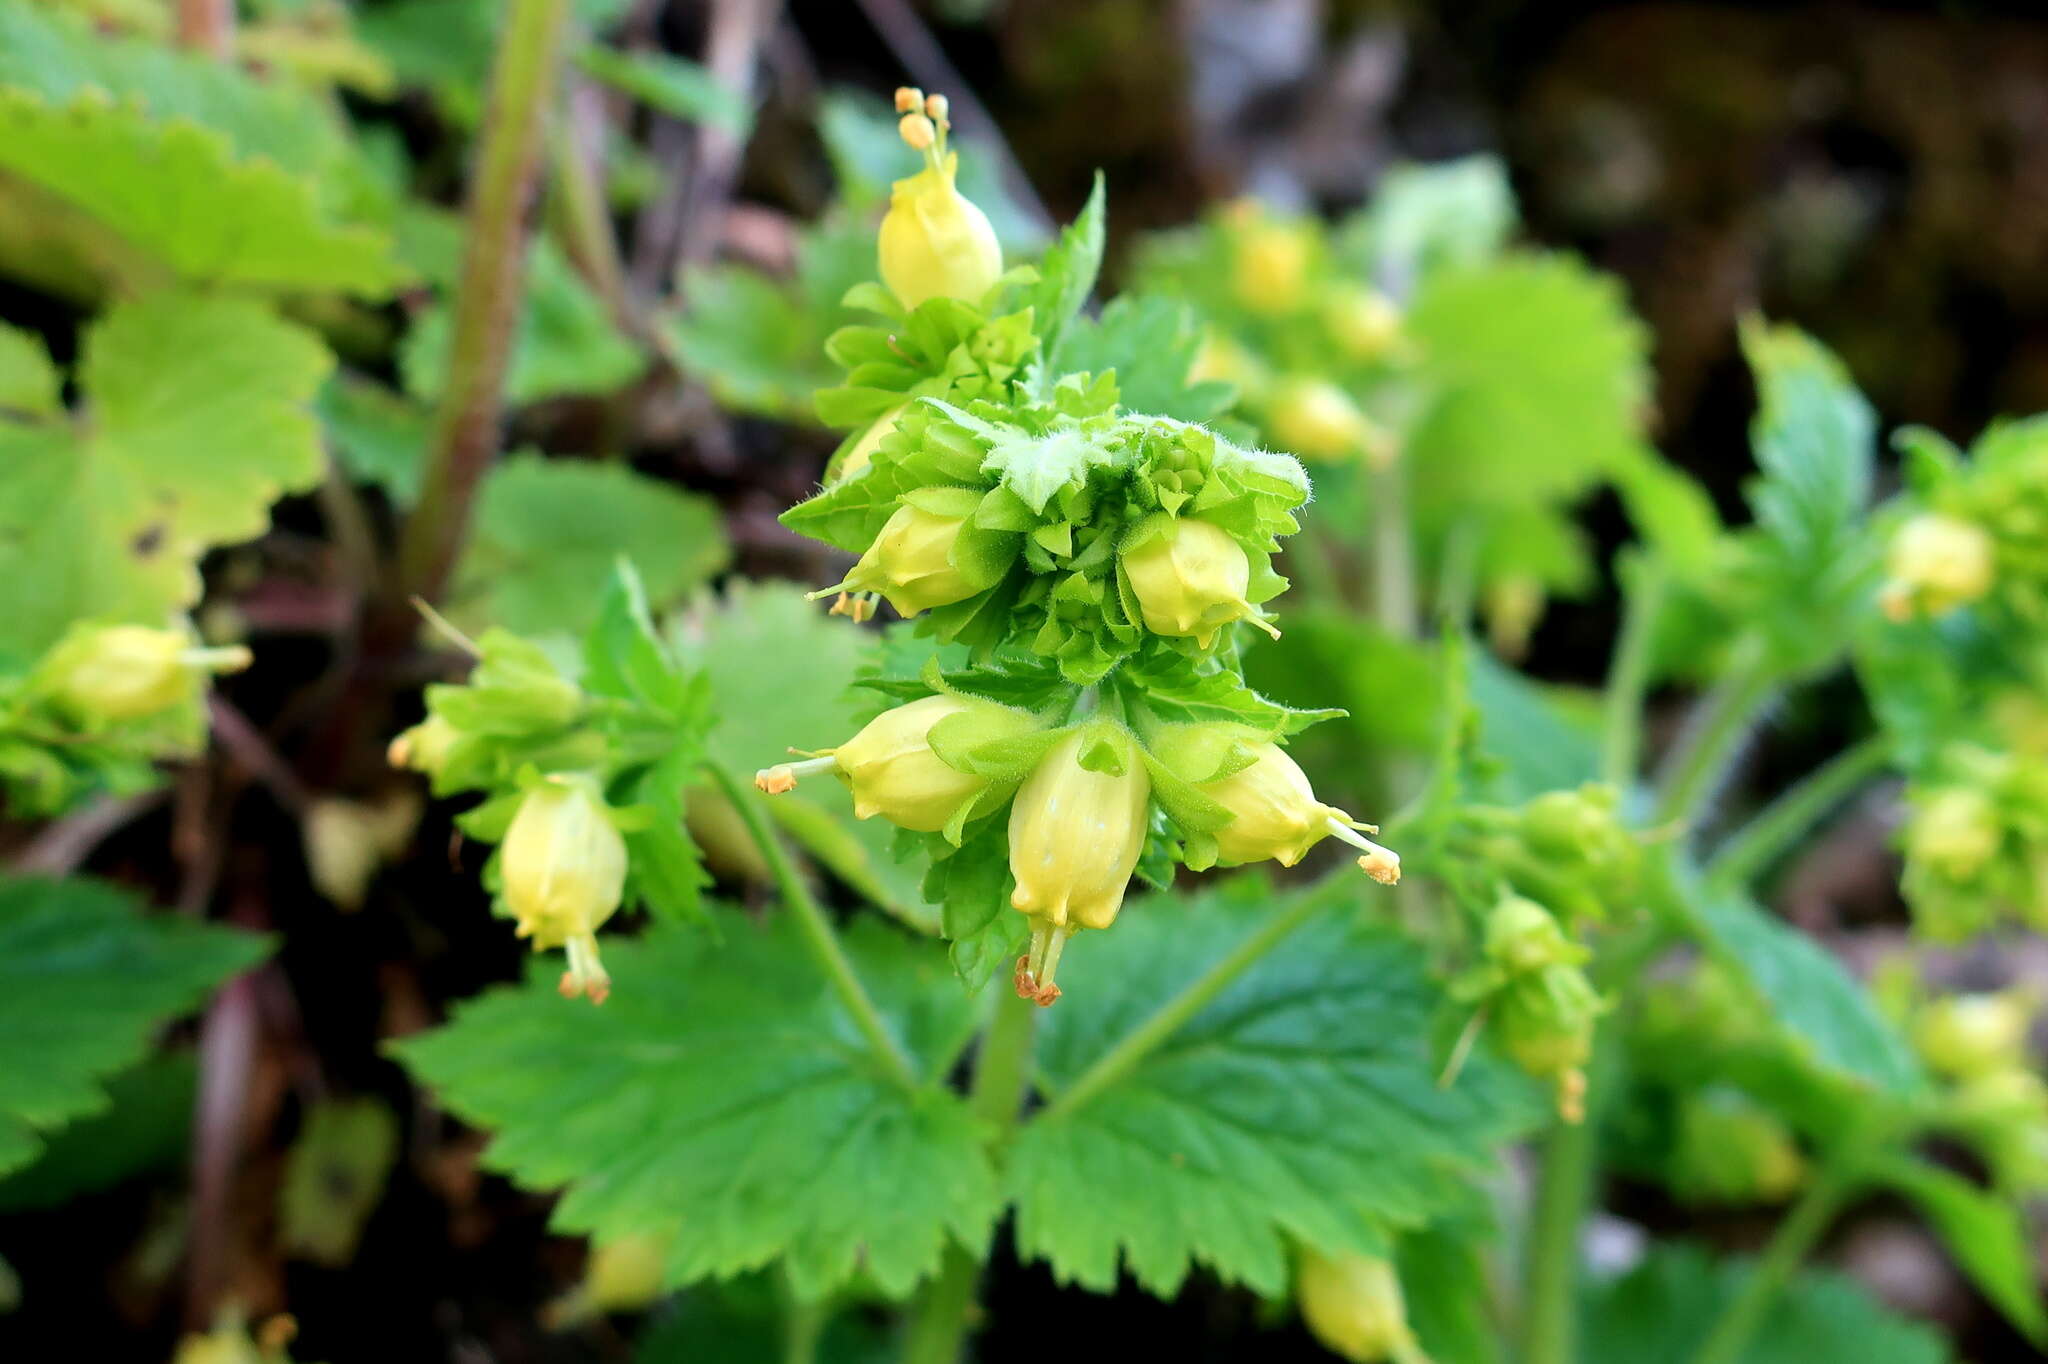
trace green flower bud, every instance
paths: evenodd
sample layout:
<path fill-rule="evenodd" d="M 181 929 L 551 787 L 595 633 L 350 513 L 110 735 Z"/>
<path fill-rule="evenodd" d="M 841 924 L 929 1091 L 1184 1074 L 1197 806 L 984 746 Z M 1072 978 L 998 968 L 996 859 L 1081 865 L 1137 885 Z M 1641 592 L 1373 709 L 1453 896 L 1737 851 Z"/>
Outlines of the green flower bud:
<path fill-rule="evenodd" d="M 1019 736 L 1042 727 L 1039 718 L 1027 712 L 971 697 L 940 694 L 885 711 L 844 744 L 805 762 L 778 765 L 756 774 L 756 787 L 772 795 L 793 790 L 801 776 L 823 770 L 834 770 L 852 789 L 856 817 L 866 819 L 878 814 L 898 826 L 918 832 L 943 831 L 962 807 L 995 785 L 991 777 L 957 769 L 939 757 L 932 744 L 932 731 L 947 720 L 958 744 L 964 747 Z"/>
<path fill-rule="evenodd" d="M 1965 881 L 1975 876 L 1997 856 L 2002 840 L 2002 829 L 1994 802 L 1984 792 L 1966 786 L 1939 787 L 1918 797 L 1903 835 L 1907 857 L 1951 881 Z"/>
<path fill-rule="evenodd" d="M 1275 387 L 1266 407 L 1266 428 L 1275 445 L 1306 460 L 1335 460 L 1363 456 L 1375 467 L 1384 467 L 1396 453 L 1389 433 L 1372 421 L 1340 387 L 1326 380 L 1296 376 Z"/>
<path fill-rule="evenodd" d="M 524 795 L 499 850 L 499 872 L 504 902 L 515 919 L 518 936 L 532 938 L 535 950 L 565 947 L 570 964 L 560 984 L 564 996 L 585 995 L 600 1004 L 609 992 L 609 978 L 599 962 L 594 932 L 620 907 L 627 867 L 627 850 L 593 779 L 578 775 L 553 775 Z"/>
<path fill-rule="evenodd" d="M 95 626 L 75 625 L 51 651 L 36 671 L 38 683 L 61 711 L 80 724 L 115 723 L 153 717 L 196 699 L 201 673 L 237 671 L 247 666 L 252 656 L 245 647 L 199 648 L 183 632 L 135 625 Z"/>
<path fill-rule="evenodd" d="M 882 280 L 907 310 L 935 297 L 974 302 L 987 293 L 1002 273 L 1001 248 L 987 216 L 956 189 L 957 154 L 940 155 L 928 146 L 926 169 L 893 185 L 890 206 L 879 233 L 879 261 Z"/>
<path fill-rule="evenodd" d="M 1991 534 L 1975 523 L 1939 513 L 1922 513 L 1905 522 L 1894 535 L 1886 555 L 1887 578 L 1879 599 L 1886 614 L 1897 621 L 1917 615 L 1939 615 L 1983 597 L 1991 589 L 1995 574 L 1995 547 Z"/>
<path fill-rule="evenodd" d="M 1573 1124 L 1583 1119 L 1584 1068 L 1591 1056 L 1595 1023 L 1607 1006 L 1577 965 L 1555 964 L 1510 977 L 1491 1001 L 1494 1034 L 1509 1057 L 1528 1074 L 1555 1080 L 1560 1116 Z"/>
<path fill-rule="evenodd" d="M 1142 526 L 1120 554 L 1123 571 L 1139 604 L 1146 628 L 1157 635 L 1194 638 L 1200 648 L 1208 648 L 1219 629 L 1235 620 L 1247 620 L 1276 639 L 1280 634 L 1247 599 L 1251 569 L 1248 555 L 1233 537 L 1212 523 L 1190 518 L 1174 518 Z"/>
<path fill-rule="evenodd" d="M 1943 997 L 1929 1002 L 1914 1020 L 1913 1039 L 1923 1059 L 1936 1071 L 1959 1080 L 2002 1070 L 2025 1069 L 2027 1041 L 2032 1011 L 2027 999 L 2017 991 Z"/>
<path fill-rule="evenodd" d="M 1149 782 L 1132 737 L 1118 725 L 1100 721 L 1079 726 L 1056 743 L 1022 784 L 1014 800 L 1008 831 L 1011 869 L 1016 882 L 1011 907 L 1057 928 L 1107 928 L 1115 921 L 1149 829 Z"/>
<path fill-rule="evenodd" d="M 1393 1263 L 1380 1257 L 1352 1254 L 1325 1256 L 1305 1246 L 1300 1249 L 1296 1270 L 1295 1297 L 1304 1322 L 1319 1342 L 1334 1353 L 1357 1364 L 1395 1361 L 1399 1364 L 1422 1364 L 1422 1357 L 1406 1318 L 1404 1295 Z"/>
<path fill-rule="evenodd" d="M 1568 940 L 1554 916 L 1541 905 L 1522 896 L 1508 895 L 1489 912 L 1485 928 L 1484 952 L 1489 961 L 1511 976 L 1539 971 L 1552 966 L 1577 966 L 1589 959 L 1589 949 Z"/>
<path fill-rule="evenodd" d="M 976 585 L 955 564 L 955 550 L 967 518 L 935 513 L 907 504 L 894 513 L 843 583 L 809 594 L 812 599 L 836 593 L 879 593 L 905 618 L 976 595 L 988 584 Z"/>
<path fill-rule="evenodd" d="M 1267 370 L 1256 357 L 1228 336 L 1212 326 L 1206 331 L 1188 375 L 1188 383 L 1222 382 L 1232 385 L 1242 395 L 1256 395 L 1269 378 Z"/>

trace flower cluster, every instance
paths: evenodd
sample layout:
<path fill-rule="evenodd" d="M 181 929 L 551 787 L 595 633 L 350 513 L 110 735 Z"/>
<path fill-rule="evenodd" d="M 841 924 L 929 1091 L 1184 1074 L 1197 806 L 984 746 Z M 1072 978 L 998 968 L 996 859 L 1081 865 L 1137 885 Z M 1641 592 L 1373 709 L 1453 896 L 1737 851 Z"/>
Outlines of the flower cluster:
<path fill-rule="evenodd" d="M 2018 1194 L 2037 1194 L 2048 1187 L 2048 1087 L 2030 1053 L 2029 1038 L 2037 1001 L 2026 989 L 1924 997 L 1909 965 L 1895 959 L 1891 979 L 1881 981 L 1924 1064 L 1942 1086 L 1941 1100 L 1931 1110 L 1939 1115 L 1938 1126 L 1975 1150 L 1999 1186 Z"/>
<path fill-rule="evenodd" d="M 1552 913 L 1536 902 L 1513 894 L 1503 897 L 1486 918 L 1480 960 L 1452 982 L 1452 997 L 1477 1006 L 1494 1040 L 1524 1071 L 1555 1083 L 1559 1113 L 1568 1123 L 1584 1120 L 1585 1065 L 1591 1058 L 1595 1024 L 1608 1007 L 1583 970 L 1590 950 L 1568 939 Z"/>
<path fill-rule="evenodd" d="M 1960 941 L 1991 928 L 2003 917 L 2016 916 L 2037 930 L 2048 926 L 2048 772 L 2039 755 L 2022 749 L 1990 749 L 1966 743 L 1946 745 L 1926 776 L 1908 788 L 1909 815 L 1899 836 L 1906 860 L 1903 887 L 1920 931 L 1937 941 Z"/>
<path fill-rule="evenodd" d="M 1113 375 L 1047 374 L 1044 337 L 1064 321 L 1012 303 L 1068 297 L 1073 289 L 1038 290 L 1035 271 L 1005 272 L 983 217 L 958 194 L 944 141 L 944 102 L 907 89 L 897 95 L 904 139 L 927 154 L 925 170 L 898 185 L 878 243 L 883 289 L 857 288 L 849 298 L 884 314 L 891 326 L 843 331 L 830 344 L 848 382 L 821 395 L 821 412 L 867 424 L 833 461 L 821 492 L 785 513 L 784 524 L 858 557 L 840 582 L 812 594 L 860 621 L 882 601 L 942 644 L 965 648 L 967 670 L 943 675 L 935 663 L 859 734 L 760 771 L 756 785 L 773 795 L 827 773 L 848 785 L 859 818 L 879 817 L 930 841 L 935 864 L 999 839 L 1007 858 L 1008 903 L 1028 924 L 1029 951 L 1017 962 L 1017 990 L 1045 1005 L 1057 998 L 1056 968 L 1071 933 L 1113 924 L 1132 878 L 1156 855 L 1199 868 L 1273 860 L 1291 866 L 1326 836 L 1353 844 L 1365 872 L 1386 883 L 1398 878 L 1399 859 L 1366 836 L 1376 830 L 1321 802 L 1280 742 L 1308 718 L 1250 694 L 1237 671 L 1240 624 L 1277 635 L 1266 606 L 1286 588 L 1271 562 L 1309 490 L 1295 459 L 1245 448 L 1199 425 L 1121 410 Z"/>
<path fill-rule="evenodd" d="M 1923 432 L 1915 443 L 1911 476 L 1920 510 L 1900 524 L 1889 541 L 1881 604 L 1893 619 L 1939 615 L 1982 601 L 2013 620 L 2037 627 L 2048 620 L 2048 420 L 2036 418 L 1995 425 L 1976 443 L 1967 460 Z"/>

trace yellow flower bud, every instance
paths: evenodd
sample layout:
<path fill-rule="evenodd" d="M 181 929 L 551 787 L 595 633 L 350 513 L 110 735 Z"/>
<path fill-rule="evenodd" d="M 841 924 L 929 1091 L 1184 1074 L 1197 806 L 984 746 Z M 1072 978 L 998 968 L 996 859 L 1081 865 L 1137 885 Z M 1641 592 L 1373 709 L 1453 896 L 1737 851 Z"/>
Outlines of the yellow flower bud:
<path fill-rule="evenodd" d="M 1274 444 L 1305 459 L 1337 459 L 1364 456 L 1376 467 L 1382 467 L 1390 460 L 1393 450 L 1390 435 L 1367 417 L 1341 388 L 1326 380 L 1296 377 L 1279 386 L 1268 404 L 1267 427 Z"/>
<path fill-rule="evenodd" d="M 1101 722 L 1080 726 L 1054 745 L 1017 791 L 1009 823 L 1010 866 L 1016 881 L 1012 907 L 1056 927 L 1107 928 L 1115 921 L 1148 832 L 1149 782 L 1132 738 L 1118 726 Z M 1084 755 L 1099 763 L 1105 757 L 1121 771 L 1100 771 L 1081 766 Z"/>
<path fill-rule="evenodd" d="M 880 593 L 903 618 L 913 617 L 921 611 L 967 599 L 983 589 L 965 577 L 954 562 L 954 549 L 965 523 L 965 517 L 943 515 L 905 504 L 893 514 L 848 576 L 840 584 L 809 594 L 812 599 L 843 592 Z"/>
<path fill-rule="evenodd" d="M 974 302 L 987 293 L 1002 273 L 1001 248 L 986 215 L 955 188 L 957 154 L 946 154 L 942 160 L 932 155 L 925 170 L 895 183 L 879 237 L 879 260 L 882 279 L 904 308 L 913 309 L 929 299 L 942 297 Z M 929 119 L 922 114 L 905 116 L 906 126 L 914 120 L 924 129 L 933 127 Z M 927 142 L 920 150 L 930 150 L 934 144 Z"/>
<path fill-rule="evenodd" d="M 932 748 L 931 733 L 939 723 L 960 715 L 972 718 L 964 728 L 966 744 L 982 743 L 1028 733 L 1041 723 L 1030 713 L 983 700 L 942 694 L 925 698 L 885 711 L 839 748 L 804 762 L 779 765 L 756 774 L 756 787 L 772 795 L 792 790 L 801 776 L 824 770 L 834 770 L 852 789 L 855 815 L 863 820 L 879 814 L 900 827 L 920 832 L 944 830 L 963 805 L 991 787 L 991 778 L 962 771 L 944 762 Z"/>
<path fill-rule="evenodd" d="M 1907 856 L 1948 879 L 1962 881 L 1972 878 L 1997 855 L 2002 838 L 1998 816 L 1991 798 L 1969 787 L 1940 787 L 1918 801 L 1903 836 Z"/>
<path fill-rule="evenodd" d="M 1232 291 L 1237 300 L 1247 308 L 1260 314 L 1273 315 L 1293 311 L 1305 301 L 1314 242 L 1308 229 L 1302 224 L 1271 221 L 1262 215 L 1242 214 L 1237 228 L 1232 267 Z"/>
<path fill-rule="evenodd" d="M 1334 1353 L 1357 1364 L 1375 1364 L 1379 1361 L 1420 1364 L 1422 1357 L 1406 1319 L 1405 1302 L 1397 1272 L 1388 1260 L 1373 1256 L 1348 1254 L 1327 1257 L 1303 1246 L 1296 1271 L 1295 1296 L 1304 1321 L 1317 1340 Z"/>
<path fill-rule="evenodd" d="M 557 774 L 525 794 L 499 850 L 503 899 L 514 916 L 519 936 L 532 938 L 536 950 L 564 946 L 570 960 L 561 985 L 565 996 L 586 995 L 599 1004 L 609 992 L 609 979 L 598 960 L 595 932 L 620 906 L 627 867 L 627 848 L 591 778 Z"/>
<path fill-rule="evenodd" d="M 1930 1002 L 1915 1020 L 1913 1037 L 1920 1054 L 1932 1068 L 1956 1079 L 1967 1079 L 2005 1069 L 2025 1069 L 2026 1047 L 2032 1012 L 2024 995 L 2009 991 L 1945 997 Z"/>
<path fill-rule="evenodd" d="M 438 774 L 452 748 L 461 736 L 454 726 L 436 714 L 429 714 L 423 721 L 397 735 L 387 747 L 387 760 L 393 766 L 420 772 L 431 777 Z"/>
<path fill-rule="evenodd" d="M 1377 833 L 1376 827 L 1357 822 L 1341 810 L 1318 801 L 1305 774 L 1289 755 L 1270 741 L 1245 745 L 1255 755 L 1252 764 L 1224 777 L 1200 784 L 1201 792 L 1233 813 L 1232 821 L 1215 831 L 1218 865 L 1229 866 L 1269 859 L 1294 867 L 1322 838 L 1334 835 L 1362 850 L 1361 866 L 1371 872 L 1368 861 L 1398 879 L 1399 857 L 1356 832 Z"/>
<path fill-rule="evenodd" d="M 1120 554 L 1123 571 L 1140 606 L 1145 627 L 1159 636 L 1193 637 L 1201 648 L 1208 648 L 1219 628 L 1243 618 L 1277 639 L 1280 633 L 1246 599 L 1250 581 L 1250 564 L 1245 550 L 1226 532 L 1211 523 L 1183 517 L 1154 529 Z"/>
<path fill-rule="evenodd" d="M 550 1329 L 564 1329 L 605 1314 L 639 1311 L 661 1299 L 666 1285 L 666 1264 L 673 1237 L 642 1232 L 591 1246 L 581 1282 L 569 1293 L 547 1306 L 542 1318 Z"/>
<path fill-rule="evenodd" d="M 235 671 L 247 666 L 252 656 L 246 647 L 199 648 L 181 631 L 133 625 L 76 626 L 55 646 L 38 670 L 41 682 L 59 708 L 79 722 L 118 722 L 153 717 L 196 698 L 201 673 Z"/>
<path fill-rule="evenodd" d="M 1253 395 L 1261 389 L 1268 377 L 1265 367 L 1249 351 L 1216 328 L 1210 327 L 1205 334 L 1188 374 L 1188 383 L 1222 382 L 1230 384 L 1242 394 Z"/>
<path fill-rule="evenodd" d="M 1400 310 L 1387 296 L 1376 290 L 1355 285 L 1344 285 L 1331 292 L 1319 309 L 1325 330 L 1344 356 L 1355 361 L 1370 361 L 1386 355 L 1400 338 L 1402 319 Z"/>
<path fill-rule="evenodd" d="M 895 428 L 896 423 L 908 406 L 903 404 L 889 410 L 877 418 L 848 450 L 831 472 L 828 483 L 841 483 L 861 475 L 867 470 L 874 454 L 884 440 Z"/>
<path fill-rule="evenodd" d="M 1988 532 L 1972 522 L 1937 513 L 1921 513 L 1901 526 L 1889 545 L 1886 558 L 1887 578 L 1879 600 L 1887 615 L 1899 621 L 1917 614 L 1938 615 L 1979 599 L 1991 589 L 1995 574 L 1995 546 Z"/>

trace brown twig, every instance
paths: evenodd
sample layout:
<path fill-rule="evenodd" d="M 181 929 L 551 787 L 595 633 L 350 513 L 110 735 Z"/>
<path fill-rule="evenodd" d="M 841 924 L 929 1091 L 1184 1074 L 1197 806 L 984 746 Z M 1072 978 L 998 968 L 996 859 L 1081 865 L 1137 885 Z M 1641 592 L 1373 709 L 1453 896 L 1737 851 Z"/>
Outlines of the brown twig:
<path fill-rule="evenodd" d="M 193 1131 L 193 1212 L 188 1267 L 186 1316 L 189 1327 L 208 1329 L 228 1281 L 232 1224 L 229 1215 L 235 1172 L 241 1151 L 244 1112 L 258 1032 L 258 999 L 253 971 L 228 982 L 215 997 L 202 1026 L 199 1053 L 200 1076 Z"/>
<path fill-rule="evenodd" d="M 267 788 L 282 806 L 296 814 L 303 815 L 314 799 L 313 795 L 263 734 L 235 707 L 217 694 L 209 696 L 209 712 L 213 732 L 236 763 Z"/>

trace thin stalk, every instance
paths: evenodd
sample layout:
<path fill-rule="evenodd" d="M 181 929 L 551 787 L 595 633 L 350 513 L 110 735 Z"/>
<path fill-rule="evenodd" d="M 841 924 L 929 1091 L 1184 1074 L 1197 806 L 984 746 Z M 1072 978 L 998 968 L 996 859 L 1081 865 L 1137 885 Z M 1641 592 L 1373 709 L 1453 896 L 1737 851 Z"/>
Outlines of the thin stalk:
<path fill-rule="evenodd" d="M 1254 964 L 1316 914 L 1328 908 L 1318 896 L 1304 896 L 1294 907 L 1267 920 L 1235 949 L 1165 1003 L 1088 1068 L 1047 1106 L 1038 1120 L 1050 1122 L 1078 1108 L 1101 1091 L 1118 1082 Z"/>
<path fill-rule="evenodd" d="M 627 302 L 623 261 L 592 154 L 581 139 L 568 109 L 549 122 L 547 136 L 553 196 L 553 224 L 572 263 L 605 302 L 615 322 L 633 334 L 639 330 Z"/>
<path fill-rule="evenodd" d="M 1660 824 L 1692 825 L 1714 790 L 1730 760 L 1775 689 L 1776 682 L 1763 660 L 1761 642 L 1753 637 L 1739 651 L 1731 671 L 1702 698 L 1687 725 L 1679 745 L 1661 772 L 1655 820 Z"/>
<path fill-rule="evenodd" d="M 754 792 L 745 788 L 722 764 L 707 760 L 703 766 L 728 798 L 766 862 L 783 901 L 797 924 L 803 941 L 869 1045 L 875 1059 L 893 1082 L 910 1091 L 918 1088 L 918 1077 L 901 1043 L 890 1032 L 857 973 L 825 911 L 812 895 L 780 842 L 769 827 Z"/>
<path fill-rule="evenodd" d="M 1891 745 L 1884 735 L 1874 735 L 1839 753 L 1783 793 L 1722 844 L 1708 866 L 1709 878 L 1731 885 L 1748 883 L 1867 781 L 1885 768 L 1891 757 Z"/>
<path fill-rule="evenodd" d="M 512 0 L 493 71 L 490 99 L 467 207 L 465 253 L 455 300 L 449 364 L 418 504 L 407 521 L 400 548 L 397 602 L 413 594 L 431 601 L 439 598 L 465 541 L 474 494 L 499 445 L 506 371 L 521 306 L 528 245 L 527 210 L 533 195 L 570 0 Z"/>
<path fill-rule="evenodd" d="M 1727 1305 L 1698 1351 L 1692 1357 L 1692 1364 L 1735 1364 L 1791 1278 L 1819 1240 L 1855 1187 L 1854 1179 L 1824 1168 L 1780 1223 L 1764 1253 L 1735 1298 Z"/>
<path fill-rule="evenodd" d="M 1610 1038 L 1600 1038 L 1588 1070 L 1585 1114 L 1577 1124 L 1558 1122 L 1545 1140 L 1541 1154 L 1536 1193 L 1523 1243 L 1522 1268 L 1521 1364 L 1572 1364 L 1576 1357 L 1576 1317 L 1581 1228 L 1593 1190 L 1602 1102 L 1609 1092 L 1618 1055 Z"/>
<path fill-rule="evenodd" d="M 984 1131 L 991 1146 L 999 1149 L 1016 1126 L 1032 1062 L 1038 1006 L 1031 1000 L 1000 988 L 994 1017 L 981 1045 L 969 1100 L 970 1111 L 986 1125 Z M 960 1356 L 968 1331 L 982 1264 L 972 1254 L 949 1241 L 939 1274 L 924 1289 L 904 1343 L 903 1364 L 953 1364 Z"/>
<path fill-rule="evenodd" d="M 782 1364 L 814 1364 L 817 1358 L 819 1345 L 831 1315 L 827 1302 L 823 1300 L 807 1301 L 796 1298 L 793 1293 L 786 1292 L 782 1318 Z"/>
<path fill-rule="evenodd" d="M 1637 571 L 1627 585 L 1624 617 L 1605 688 L 1601 770 L 1604 782 L 1622 789 L 1634 780 L 1640 760 L 1644 699 L 1647 689 L 1656 618 L 1662 606 L 1666 574 L 1659 561 L 1639 559 Z"/>

